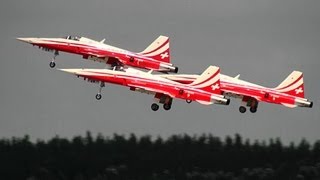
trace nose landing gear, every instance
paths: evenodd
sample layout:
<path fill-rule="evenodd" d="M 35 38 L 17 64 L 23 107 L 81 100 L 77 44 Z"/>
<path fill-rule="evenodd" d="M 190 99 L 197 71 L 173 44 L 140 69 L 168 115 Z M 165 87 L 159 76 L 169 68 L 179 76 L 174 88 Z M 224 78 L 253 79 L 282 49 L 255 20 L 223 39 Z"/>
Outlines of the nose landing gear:
<path fill-rule="evenodd" d="M 49 64 L 50 67 L 53 68 L 54 68 L 56 64 L 55 63 L 54 61 L 51 61 Z"/>
<path fill-rule="evenodd" d="M 101 92 L 103 87 L 105 87 L 105 86 L 104 82 L 102 82 L 100 83 L 99 92 L 95 95 L 97 96 L 95 96 L 97 100 L 100 100 L 102 97 Z"/>
<path fill-rule="evenodd" d="M 103 97 L 102 96 L 99 92 L 97 95 L 96 93 L 96 99 L 99 100 Z"/>
<path fill-rule="evenodd" d="M 54 55 L 51 62 L 49 64 L 50 67 L 53 68 L 55 67 L 56 63 L 55 62 L 55 58 L 59 55 L 59 51 L 56 50 L 54 53 Z"/>

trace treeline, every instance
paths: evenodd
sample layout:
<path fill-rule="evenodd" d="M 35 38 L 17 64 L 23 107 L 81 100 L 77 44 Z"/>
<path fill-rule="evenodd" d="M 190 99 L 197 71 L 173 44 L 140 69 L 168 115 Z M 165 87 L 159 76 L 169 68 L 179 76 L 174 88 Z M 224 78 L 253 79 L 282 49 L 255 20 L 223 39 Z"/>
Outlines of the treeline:
<path fill-rule="evenodd" d="M 238 134 L 221 139 L 209 134 L 204 134 L 200 136 L 174 135 L 166 139 L 159 137 L 154 139 L 149 136 L 138 137 L 133 134 L 126 136 L 116 134 L 112 137 L 105 137 L 99 134 L 94 138 L 88 131 L 85 137 L 77 136 L 70 140 L 58 136 L 46 141 L 39 140 L 34 143 L 30 141 L 29 137 L 5 139 L 0 140 L 0 179 L 19 179 L 40 180 L 44 179 L 98 180 L 116 179 L 127 180 L 173 180 L 177 179 L 192 180 L 243 180 L 248 179 L 252 180 L 283 179 L 309 179 L 316 180 L 320 179 L 320 140 L 311 145 L 304 139 L 298 144 L 292 143 L 286 146 L 281 143 L 280 139 L 271 139 L 267 142 L 263 141 L 257 141 L 251 142 L 247 139 L 245 140 Z"/>

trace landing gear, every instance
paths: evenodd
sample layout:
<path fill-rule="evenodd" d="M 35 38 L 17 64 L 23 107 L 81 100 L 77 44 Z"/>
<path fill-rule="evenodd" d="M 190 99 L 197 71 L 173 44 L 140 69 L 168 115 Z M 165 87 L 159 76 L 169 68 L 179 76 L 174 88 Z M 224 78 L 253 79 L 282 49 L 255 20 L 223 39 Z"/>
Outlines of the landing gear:
<path fill-rule="evenodd" d="M 120 64 L 117 62 L 113 62 L 111 65 L 112 68 L 118 66 Z"/>
<path fill-rule="evenodd" d="M 103 97 L 102 96 L 99 92 L 97 95 L 96 93 L 96 99 L 99 100 Z"/>
<path fill-rule="evenodd" d="M 53 61 L 49 63 L 49 66 L 52 68 L 54 68 L 56 64 L 55 63 L 54 61 Z"/>
<path fill-rule="evenodd" d="M 105 87 L 105 86 L 104 82 L 101 82 L 100 84 L 99 91 L 96 95 L 96 99 L 99 100 L 102 98 L 101 92 L 103 87 Z"/>
<path fill-rule="evenodd" d="M 246 111 L 246 107 L 244 107 L 246 106 L 249 107 L 251 108 L 249 109 L 251 113 L 256 113 L 258 106 L 259 102 L 255 98 L 247 96 L 245 96 L 242 98 L 242 102 L 246 104 L 245 105 L 245 106 L 242 106 L 239 107 L 239 111 L 242 113 L 245 113 Z M 269 96 L 269 94 L 265 94 L 265 98 L 268 98 Z"/>
<path fill-rule="evenodd" d="M 240 113 L 245 113 L 246 111 L 246 107 L 242 106 L 240 106 L 239 109 Z M 255 105 L 254 107 L 250 107 L 250 112 L 252 113 L 256 113 L 257 109 L 257 108 Z"/>
<path fill-rule="evenodd" d="M 159 93 L 156 93 L 154 97 L 157 103 L 162 104 L 163 104 L 163 109 L 167 111 L 171 109 L 172 103 L 172 98 L 170 96 Z M 151 106 L 151 108 L 153 111 L 157 111 L 159 109 L 159 105 L 158 105 L 155 103 L 154 102 Z"/>
<path fill-rule="evenodd" d="M 169 103 L 167 104 L 163 104 L 163 108 L 166 110 L 170 110 L 171 108 L 171 104 Z"/>
<path fill-rule="evenodd" d="M 154 102 L 151 106 L 151 108 L 153 111 L 157 111 L 159 109 L 159 105 L 155 103 Z"/>
<path fill-rule="evenodd" d="M 115 62 L 111 64 L 111 68 L 112 67 L 114 71 L 118 71 L 123 69 L 123 65 L 117 62 Z"/>
<path fill-rule="evenodd" d="M 257 107 L 250 107 L 250 112 L 252 113 L 256 113 L 257 109 Z"/>
<path fill-rule="evenodd" d="M 186 102 L 189 104 L 193 101 L 192 100 L 188 100 L 187 98 Z"/>
<path fill-rule="evenodd" d="M 49 64 L 50 67 L 53 68 L 54 68 L 56 64 L 55 63 L 55 58 L 59 55 L 59 51 L 56 50 L 54 53 L 54 57 L 53 57 L 51 62 Z"/>
<path fill-rule="evenodd" d="M 240 106 L 239 109 L 240 113 L 245 113 L 246 111 L 246 107 L 242 106 Z"/>
<path fill-rule="evenodd" d="M 258 106 L 258 101 L 255 99 L 251 102 L 250 107 L 250 112 L 252 113 L 256 113 Z M 268 96 L 266 98 L 270 97 L 269 96 L 269 94 L 265 94 Z"/>

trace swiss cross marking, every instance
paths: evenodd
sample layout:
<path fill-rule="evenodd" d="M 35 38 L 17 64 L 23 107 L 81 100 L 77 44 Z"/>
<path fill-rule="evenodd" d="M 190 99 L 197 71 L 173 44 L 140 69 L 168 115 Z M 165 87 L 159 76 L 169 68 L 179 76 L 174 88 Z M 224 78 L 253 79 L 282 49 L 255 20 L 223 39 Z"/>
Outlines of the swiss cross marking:
<path fill-rule="evenodd" d="M 162 60 L 163 59 L 169 57 L 169 56 L 168 52 L 164 52 L 166 53 L 160 54 Z"/>
<path fill-rule="evenodd" d="M 302 93 L 303 91 L 302 87 L 301 87 L 297 89 L 295 89 L 295 93 L 298 94 Z"/>
<path fill-rule="evenodd" d="M 211 86 L 212 90 L 215 90 L 220 88 L 218 83 L 216 84 Z"/>

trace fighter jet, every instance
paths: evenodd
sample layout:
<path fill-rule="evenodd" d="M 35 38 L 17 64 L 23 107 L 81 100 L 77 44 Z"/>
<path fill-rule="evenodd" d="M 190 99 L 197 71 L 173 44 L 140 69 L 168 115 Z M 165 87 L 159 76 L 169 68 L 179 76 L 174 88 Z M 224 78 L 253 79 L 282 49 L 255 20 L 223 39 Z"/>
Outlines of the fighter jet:
<path fill-rule="evenodd" d="M 146 72 L 131 68 L 124 70 L 94 69 L 59 69 L 62 71 L 76 75 L 78 77 L 82 77 L 90 82 L 100 84 L 99 92 L 96 96 L 97 101 L 101 99 L 101 89 L 105 87 L 105 83 L 109 83 L 129 87 L 130 90 L 153 95 L 155 99 L 158 103 L 163 104 L 163 108 L 167 110 L 171 109 L 173 98 L 183 99 L 190 103 L 191 101 L 195 101 L 205 105 L 216 104 L 229 105 L 230 100 L 221 95 L 220 84 L 220 68 L 215 66 L 209 66 L 195 81 L 189 84 L 182 84 L 153 74 L 151 72 Z M 152 111 L 156 111 L 159 109 L 159 105 L 154 102 L 151 106 Z"/>
<path fill-rule="evenodd" d="M 85 59 L 106 63 L 116 67 L 131 66 L 151 70 L 159 71 L 164 72 L 172 72 L 177 73 L 179 68 L 174 66 L 170 62 L 169 38 L 165 36 L 160 36 L 149 45 L 146 49 L 141 52 L 137 53 L 126 50 L 109 45 L 105 44 L 105 39 L 97 41 L 84 37 L 72 36 L 68 36 L 63 38 L 16 38 L 19 40 L 39 47 L 40 49 L 55 53 L 49 65 L 51 68 L 55 67 L 55 60 L 58 55 L 60 51 L 75 54 L 81 55 Z"/>

